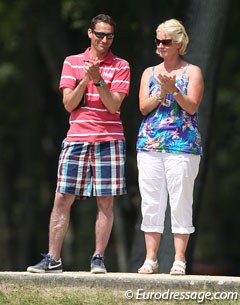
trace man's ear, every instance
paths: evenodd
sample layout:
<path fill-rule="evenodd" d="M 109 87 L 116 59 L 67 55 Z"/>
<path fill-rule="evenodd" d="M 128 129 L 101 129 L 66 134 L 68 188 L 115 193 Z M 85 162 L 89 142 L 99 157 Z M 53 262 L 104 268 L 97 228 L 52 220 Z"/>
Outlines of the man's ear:
<path fill-rule="evenodd" d="M 92 34 L 92 29 L 90 27 L 88 30 L 88 37 L 91 39 L 93 32 Z"/>

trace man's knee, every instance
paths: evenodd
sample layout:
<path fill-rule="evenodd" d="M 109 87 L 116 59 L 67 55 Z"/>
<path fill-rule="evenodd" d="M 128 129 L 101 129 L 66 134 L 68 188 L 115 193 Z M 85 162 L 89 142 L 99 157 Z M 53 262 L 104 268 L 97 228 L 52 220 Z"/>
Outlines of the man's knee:
<path fill-rule="evenodd" d="M 97 200 L 98 205 L 98 209 L 100 212 L 109 213 L 113 213 L 113 204 L 114 202 L 113 197 L 105 196 L 101 197 L 98 197 Z"/>
<path fill-rule="evenodd" d="M 55 194 L 54 205 L 55 207 L 59 207 L 59 208 L 61 207 L 70 208 L 74 201 L 76 196 L 71 194 L 65 194 L 56 192 Z"/>

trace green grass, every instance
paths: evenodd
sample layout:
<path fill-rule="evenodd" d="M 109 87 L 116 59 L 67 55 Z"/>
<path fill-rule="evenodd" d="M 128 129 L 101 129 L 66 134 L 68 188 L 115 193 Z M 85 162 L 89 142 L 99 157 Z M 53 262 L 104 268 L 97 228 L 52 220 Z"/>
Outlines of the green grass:
<path fill-rule="evenodd" d="M 134 298 L 128 301 L 125 296 L 125 291 L 121 291 L 117 289 L 104 288 L 78 287 L 58 286 L 51 284 L 47 286 L 42 284 L 40 285 L 32 285 L 28 283 L 0 282 L 0 305 L 177 305 L 186 305 L 205 304 L 214 305 L 218 304 L 225 305 L 235 305 L 239 304 L 239 300 L 230 300 L 226 301 L 222 300 L 205 300 L 205 302 L 197 302 L 197 300 L 158 300 L 154 299 L 146 300 L 137 300 Z"/>

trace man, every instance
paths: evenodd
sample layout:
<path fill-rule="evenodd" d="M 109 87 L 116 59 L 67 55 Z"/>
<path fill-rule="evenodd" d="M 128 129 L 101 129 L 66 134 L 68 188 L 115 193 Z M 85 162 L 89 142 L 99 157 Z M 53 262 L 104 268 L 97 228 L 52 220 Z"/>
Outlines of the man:
<path fill-rule="evenodd" d="M 76 197 L 84 198 L 96 195 L 98 210 L 95 228 L 96 241 L 95 250 L 91 260 L 91 273 L 105 273 L 104 255 L 109 239 L 113 222 L 113 196 L 126 194 L 124 171 L 125 159 L 125 141 L 122 124 L 120 118 L 120 107 L 129 90 L 130 80 L 130 71 L 128 62 L 112 54 L 110 48 L 113 41 L 115 29 L 115 23 L 109 15 L 100 14 L 92 19 L 88 34 L 92 45 L 83 53 L 67 57 L 64 62 L 60 84 L 60 89 L 63 94 L 63 103 L 65 108 L 70 114 L 70 127 L 62 145 L 62 149 L 59 161 L 57 186 L 53 208 L 50 219 L 49 232 L 49 251 L 39 263 L 26 269 L 30 272 L 62 272 L 61 249 L 69 224 L 71 207 Z"/>

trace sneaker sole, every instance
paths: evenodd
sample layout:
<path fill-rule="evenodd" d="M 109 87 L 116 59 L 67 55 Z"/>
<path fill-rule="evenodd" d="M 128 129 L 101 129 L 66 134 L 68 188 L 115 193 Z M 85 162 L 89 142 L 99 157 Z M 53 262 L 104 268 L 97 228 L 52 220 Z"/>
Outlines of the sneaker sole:
<path fill-rule="evenodd" d="M 91 270 L 91 273 L 95 274 L 99 274 L 101 273 L 104 274 L 102 273 L 107 273 L 106 269 L 99 268 L 95 268 Z"/>
<path fill-rule="evenodd" d="M 62 270 L 45 270 L 37 269 L 30 267 L 28 267 L 27 270 L 27 272 L 36 273 L 60 273 L 64 271 Z"/>

